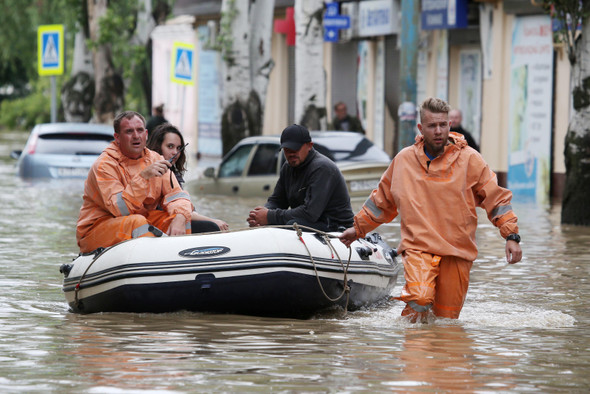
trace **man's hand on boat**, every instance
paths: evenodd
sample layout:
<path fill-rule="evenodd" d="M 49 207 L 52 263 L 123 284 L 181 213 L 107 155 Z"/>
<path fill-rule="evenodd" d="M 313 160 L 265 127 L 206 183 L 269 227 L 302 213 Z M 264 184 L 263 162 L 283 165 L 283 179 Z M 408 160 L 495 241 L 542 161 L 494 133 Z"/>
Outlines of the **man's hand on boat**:
<path fill-rule="evenodd" d="M 186 234 L 186 220 L 184 216 L 179 214 L 177 214 L 172 221 L 167 231 L 167 235 L 171 236 L 182 235 Z"/>
<path fill-rule="evenodd" d="M 166 160 L 160 160 L 150 165 L 143 170 L 140 174 L 143 178 L 147 180 L 152 178 L 161 176 L 165 174 L 172 165 Z"/>
<path fill-rule="evenodd" d="M 268 212 L 268 209 L 262 206 L 258 206 L 253 209 L 249 214 L 247 221 L 250 227 L 263 226 L 268 225 L 268 220 L 267 216 Z"/>
<path fill-rule="evenodd" d="M 349 247 L 352 243 L 353 242 L 358 239 L 355 228 L 353 227 L 349 227 L 351 228 L 346 229 L 339 237 L 342 243 Z"/>

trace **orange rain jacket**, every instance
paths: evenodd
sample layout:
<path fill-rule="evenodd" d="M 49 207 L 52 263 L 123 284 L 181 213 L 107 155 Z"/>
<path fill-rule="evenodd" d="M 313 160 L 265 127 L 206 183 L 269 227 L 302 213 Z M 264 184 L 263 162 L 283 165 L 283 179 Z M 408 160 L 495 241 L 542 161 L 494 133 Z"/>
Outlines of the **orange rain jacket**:
<path fill-rule="evenodd" d="M 501 236 L 505 238 L 512 233 L 518 233 L 517 218 L 510 205 L 512 194 L 509 190 L 498 186 L 495 173 L 491 171 L 479 153 L 468 146 L 463 136 L 450 131 L 449 138 L 450 143 L 444 149 L 444 153 L 431 161 L 424 152 L 423 135 L 416 136 L 416 144 L 405 148 L 397 154 L 382 177 L 378 186 L 372 193 L 354 219 L 354 225 L 357 236 L 362 237 L 381 224 L 391 222 L 400 212 L 401 216 L 401 239 L 398 254 L 408 249 L 417 250 L 440 256 L 454 256 L 473 262 L 477 256 L 477 247 L 475 237 L 477 222 L 476 206 L 485 209 L 491 222 L 500 229 Z"/>
<path fill-rule="evenodd" d="M 182 214 L 190 224 L 192 207 L 189 194 L 182 190 L 175 176 L 170 177 L 170 169 L 162 177 L 155 177 L 147 180 L 140 176 L 140 172 L 148 166 L 157 161 L 165 159 L 159 154 L 144 147 L 143 157 L 136 159 L 131 159 L 122 154 L 117 144 L 113 141 L 103 152 L 91 167 L 85 184 L 83 202 L 78 219 L 76 236 L 79 244 L 80 240 L 84 238 L 94 225 L 105 219 L 135 214 L 139 214 L 147 217 L 148 212 L 157 209 L 158 205 L 170 214 Z"/>

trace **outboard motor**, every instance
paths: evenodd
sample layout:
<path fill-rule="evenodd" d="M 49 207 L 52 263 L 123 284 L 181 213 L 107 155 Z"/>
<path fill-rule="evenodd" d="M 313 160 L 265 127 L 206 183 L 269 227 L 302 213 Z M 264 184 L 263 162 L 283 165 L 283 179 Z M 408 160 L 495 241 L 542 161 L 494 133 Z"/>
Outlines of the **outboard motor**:
<path fill-rule="evenodd" d="M 382 247 L 385 255 L 390 257 L 392 262 L 394 261 L 398 254 L 396 249 L 390 247 L 382 238 L 379 233 L 371 233 L 366 236 L 365 239 L 366 240 L 376 245 L 378 245 Z"/>

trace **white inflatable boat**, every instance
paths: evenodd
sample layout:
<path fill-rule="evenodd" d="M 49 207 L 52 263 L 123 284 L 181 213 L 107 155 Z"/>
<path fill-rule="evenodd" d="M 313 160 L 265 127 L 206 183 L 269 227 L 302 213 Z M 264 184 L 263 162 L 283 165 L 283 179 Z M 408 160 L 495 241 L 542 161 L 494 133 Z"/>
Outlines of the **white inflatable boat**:
<path fill-rule="evenodd" d="M 401 267 L 397 262 L 395 252 L 375 233 L 353 243 L 349 250 L 332 234 L 296 231 L 292 228 L 263 227 L 232 232 L 200 234 L 183 236 L 133 239 L 94 253 L 77 257 L 72 263 L 62 265 L 60 270 L 64 275 L 63 291 L 71 310 L 78 313 L 111 312 L 169 312 L 183 310 L 204 312 L 304 318 L 336 305 L 352 310 L 371 305 L 388 298 L 394 287 Z"/>

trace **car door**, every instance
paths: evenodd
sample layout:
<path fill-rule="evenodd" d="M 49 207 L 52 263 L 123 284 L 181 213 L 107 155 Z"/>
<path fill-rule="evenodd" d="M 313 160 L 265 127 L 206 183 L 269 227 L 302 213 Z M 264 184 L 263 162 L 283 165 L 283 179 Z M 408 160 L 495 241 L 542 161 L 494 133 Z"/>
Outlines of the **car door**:
<path fill-rule="evenodd" d="M 240 191 L 245 177 L 247 173 L 247 169 L 251 160 L 251 156 L 256 146 L 255 144 L 246 144 L 236 147 L 223 161 L 219 167 L 215 181 L 216 187 L 216 192 L 223 195 L 241 195 Z"/>
<path fill-rule="evenodd" d="M 242 196 L 263 197 L 267 197 L 271 195 L 277 181 L 281 162 L 282 155 L 280 151 L 280 146 L 276 143 L 270 143 L 266 142 L 257 144 L 254 151 L 251 156 L 251 160 L 238 194 Z"/>

